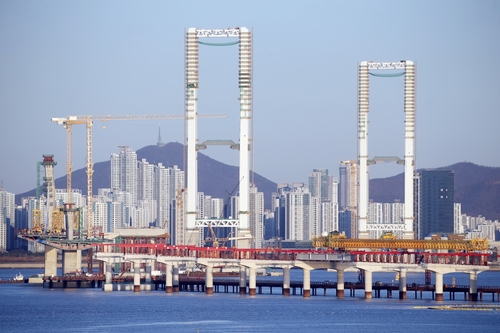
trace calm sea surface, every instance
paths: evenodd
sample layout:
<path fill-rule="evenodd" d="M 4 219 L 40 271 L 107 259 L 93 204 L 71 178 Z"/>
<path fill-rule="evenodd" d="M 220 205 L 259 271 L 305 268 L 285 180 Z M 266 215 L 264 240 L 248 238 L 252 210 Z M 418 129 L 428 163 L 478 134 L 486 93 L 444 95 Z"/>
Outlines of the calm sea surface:
<path fill-rule="evenodd" d="M 277 294 L 247 295 L 216 293 L 209 295 L 198 292 L 184 292 L 167 294 L 163 291 L 139 292 L 118 292 L 106 293 L 99 289 L 45 289 L 40 286 L 21 284 L 0 284 L 0 332 L 316 332 L 441 332 L 500 332 L 500 311 L 456 311 L 432 310 L 414 307 L 435 305 L 472 304 L 461 300 L 462 295 L 457 295 L 456 300 L 449 300 L 449 295 L 445 293 L 443 302 L 437 303 L 431 299 L 431 294 L 424 293 L 424 299 L 414 299 L 413 292 L 408 292 L 406 300 L 385 297 L 365 300 L 362 292 L 352 298 L 347 291 L 344 299 L 336 298 L 332 290 L 325 296 L 312 296 L 306 299 L 299 295 L 286 297 Z M 500 286 L 500 273 L 486 272 L 478 275 L 478 285 Z M 0 280 L 10 279 L 20 272 L 26 277 L 42 270 L 23 269 L 19 270 L 0 269 Z M 312 271 L 311 281 L 336 281 L 336 274 L 323 271 Z M 453 276 L 457 285 L 468 284 L 468 274 L 454 274 L 444 275 L 444 283 L 451 283 Z M 374 273 L 373 281 L 391 282 L 396 278 L 394 273 Z M 424 274 L 408 274 L 407 283 L 424 283 Z M 490 295 L 485 295 L 484 300 L 473 304 L 489 305 L 500 305 L 496 300 L 493 304 Z M 292 280 L 302 280 L 301 270 L 292 270 Z M 346 273 L 346 281 L 357 282 L 357 273 Z"/>

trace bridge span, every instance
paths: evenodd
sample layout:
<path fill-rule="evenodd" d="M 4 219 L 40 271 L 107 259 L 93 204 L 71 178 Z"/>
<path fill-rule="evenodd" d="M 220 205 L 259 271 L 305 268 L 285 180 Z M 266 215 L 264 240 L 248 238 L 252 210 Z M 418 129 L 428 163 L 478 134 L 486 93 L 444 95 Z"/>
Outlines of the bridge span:
<path fill-rule="evenodd" d="M 204 289 L 207 294 L 212 294 L 214 285 L 214 269 L 224 267 L 233 267 L 239 272 L 239 291 L 243 294 L 247 294 L 247 279 L 248 281 L 248 294 L 255 295 L 257 286 L 256 282 L 257 270 L 264 268 L 279 268 L 283 270 L 282 290 L 284 295 L 290 295 L 290 269 L 299 268 L 303 270 L 303 297 L 310 297 L 311 293 L 310 271 L 317 269 L 327 269 L 336 271 L 337 275 L 336 291 L 337 297 L 344 297 L 344 274 L 346 270 L 357 269 L 362 273 L 366 298 L 373 298 L 373 272 L 397 272 L 399 276 L 399 299 L 405 299 L 407 290 L 406 277 L 407 272 L 433 272 L 435 276 L 435 297 L 437 301 L 443 300 L 443 275 L 454 272 L 461 272 L 469 275 L 470 286 L 469 295 L 470 300 L 478 300 L 477 281 L 477 274 L 488 270 L 486 253 L 461 252 L 450 253 L 395 251 L 350 251 L 314 250 L 254 249 L 216 248 L 185 246 L 172 246 L 164 244 L 96 244 L 97 250 L 92 258 L 103 262 L 104 278 L 103 291 L 132 290 L 136 292 L 143 290 L 151 290 L 153 285 L 151 272 L 160 266 L 161 273 L 165 275 L 165 291 L 169 293 L 178 291 L 179 281 L 179 271 L 181 267 L 202 267 L 205 275 L 205 284 Z M 133 285 L 127 284 L 113 283 L 113 266 L 133 266 Z M 141 269 L 144 276 L 144 283 L 141 283 Z"/>

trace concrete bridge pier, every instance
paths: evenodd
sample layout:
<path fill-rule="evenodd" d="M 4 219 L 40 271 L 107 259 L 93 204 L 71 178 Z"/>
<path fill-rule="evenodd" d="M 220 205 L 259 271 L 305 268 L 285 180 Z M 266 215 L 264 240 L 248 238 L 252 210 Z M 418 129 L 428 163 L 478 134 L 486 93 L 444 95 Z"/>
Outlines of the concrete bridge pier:
<path fill-rule="evenodd" d="M 62 250 L 62 268 L 63 274 L 72 273 L 79 271 L 81 271 L 81 259 L 82 261 L 81 254 L 81 250 Z"/>
<path fill-rule="evenodd" d="M 310 287 L 310 271 L 314 269 L 314 267 L 304 262 L 305 261 L 296 260 L 294 264 L 294 266 L 302 269 L 303 271 L 303 297 L 305 298 L 309 298 L 311 294 Z"/>
<path fill-rule="evenodd" d="M 336 293 L 337 297 L 342 298 L 344 297 L 345 287 L 345 270 L 353 266 L 351 262 L 334 262 L 332 266 L 332 268 L 336 270 L 337 274 L 337 284 Z"/>
<path fill-rule="evenodd" d="M 55 276 L 57 275 L 57 249 L 53 247 L 46 245 L 45 246 L 45 253 L 44 274 L 46 277 Z"/>
<path fill-rule="evenodd" d="M 478 272 L 474 271 L 470 271 L 472 272 L 469 272 L 469 282 L 470 280 L 469 287 L 469 301 L 478 301 L 477 282 L 477 276 Z"/>
<path fill-rule="evenodd" d="M 240 266 L 239 285 L 239 293 L 242 294 L 246 294 L 246 287 L 247 283 L 246 272 L 246 267 L 244 266 Z"/>
<path fill-rule="evenodd" d="M 372 275 L 373 275 L 372 271 L 365 270 L 364 273 L 365 294 L 365 298 L 368 299 L 372 299 L 373 295 L 372 286 L 373 282 L 371 281 L 373 280 Z"/>
<path fill-rule="evenodd" d="M 206 294 L 213 294 L 213 266 L 209 265 L 206 265 L 205 268 L 205 290 Z"/>
<path fill-rule="evenodd" d="M 146 262 L 145 271 L 145 284 L 151 284 L 152 280 L 152 266 L 154 265 L 154 261 L 153 260 L 149 260 Z"/>
<path fill-rule="evenodd" d="M 170 263 L 166 263 L 166 277 L 165 292 L 168 293 L 172 293 L 173 291 L 173 265 Z"/>
<path fill-rule="evenodd" d="M 133 291 L 136 292 L 140 292 L 140 281 L 141 277 L 140 266 L 140 261 L 135 261 L 133 262 L 134 266 L 134 273 L 133 277 L 134 283 Z"/>
<path fill-rule="evenodd" d="M 105 284 L 107 284 L 111 285 L 112 283 L 112 264 L 107 262 L 105 264 L 105 273 L 104 271 L 105 277 Z"/>
<path fill-rule="evenodd" d="M 256 268 L 255 266 L 251 266 L 250 268 L 249 266 L 249 295 L 256 295 Z"/>
<path fill-rule="evenodd" d="M 310 297 L 310 275 L 311 269 L 303 268 L 303 297 L 306 298 Z"/>
<path fill-rule="evenodd" d="M 344 298 L 344 290 L 345 274 L 345 270 L 343 269 L 338 269 L 337 272 L 337 284 L 336 293 L 337 297 L 342 298 Z"/>
<path fill-rule="evenodd" d="M 284 267 L 283 270 L 283 295 L 286 296 L 290 296 L 290 267 Z"/>
<path fill-rule="evenodd" d="M 113 268 L 113 264 L 122 263 L 124 260 L 124 254 L 108 253 L 100 253 L 98 254 L 94 254 L 94 259 L 104 262 L 104 268 L 105 282 L 102 287 L 103 291 L 107 291 L 120 290 L 120 288 L 113 284 L 112 275 Z"/>
<path fill-rule="evenodd" d="M 179 267 L 178 263 L 177 263 L 173 265 L 172 272 L 172 288 L 173 292 L 179 292 Z"/>
<path fill-rule="evenodd" d="M 407 281 L 406 276 L 406 270 L 403 269 L 399 271 L 399 299 L 406 299 L 406 291 L 407 293 L 406 287 L 407 283 L 405 282 Z"/>
<path fill-rule="evenodd" d="M 443 273 L 439 272 L 435 272 L 435 287 L 436 295 L 435 297 L 436 301 L 443 301 Z"/>

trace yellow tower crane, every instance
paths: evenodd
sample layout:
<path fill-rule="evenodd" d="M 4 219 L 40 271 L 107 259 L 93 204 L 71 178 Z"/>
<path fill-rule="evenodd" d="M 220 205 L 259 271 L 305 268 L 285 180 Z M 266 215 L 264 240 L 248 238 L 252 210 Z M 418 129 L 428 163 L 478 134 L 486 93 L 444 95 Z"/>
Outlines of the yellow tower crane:
<path fill-rule="evenodd" d="M 67 203 L 72 203 L 72 125 L 86 125 L 86 148 L 87 152 L 86 161 L 87 183 L 87 237 L 91 238 L 93 233 L 92 230 L 92 177 L 93 173 L 92 152 L 92 126 L 94 121 L 103 121 L 101 122 L 120 120 L 167 120 L 184 119 L 184 115 L 168 114 L 140 114 L 136 115 L 94 115 L 70 116 L 63 118 L 51 118 L 52 122 L 56 122 L 64 127 L 67 132 L 67 140 L 66 145 L 67 151 L 66 166 L 67 188 Z M 217 114 L 213 115 L 198 115 L 198 118 L 226 118 L 229 116 L 222 114 Z"/>

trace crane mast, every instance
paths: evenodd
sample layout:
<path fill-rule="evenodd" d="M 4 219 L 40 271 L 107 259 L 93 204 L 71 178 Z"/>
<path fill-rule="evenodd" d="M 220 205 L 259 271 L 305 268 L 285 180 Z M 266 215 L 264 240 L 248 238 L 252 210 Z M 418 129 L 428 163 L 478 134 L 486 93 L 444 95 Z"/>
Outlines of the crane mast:
<path fill-rule="evenodd" d="M 73 125 L 86 125 L 86 148 L 87 152 L 86 157 L 87 189 L 87 237 L 91 238 L 93 234 L 92 223 L 92 177 L 93 173 L 92 152 L 92 126 L 94 121 L 103 121 L 101 122 L 120 120 L 167 120 L 184 119 L 184 115 L 170 114 L 138 114 L 136 115 L 94 115 L 70 116 L 63 118 L 53 118 L 50 120 L 64 126 L 67 132 L 66 148 L 67 152 L 66 163 L 67 193 L 67 203 L 72 205 L 72 128 Z M 226 118 L 229 116 L 222 114 L 217 114 L 213 115 L 200 115 L 199 118 Z"/>

